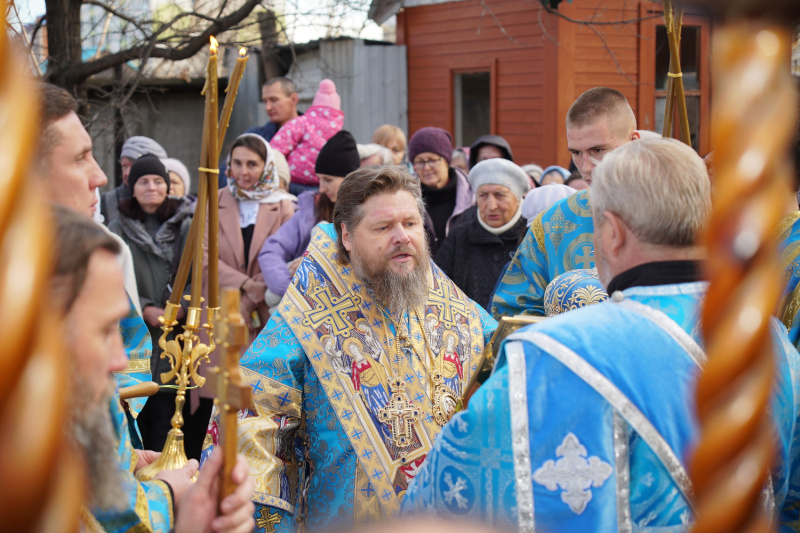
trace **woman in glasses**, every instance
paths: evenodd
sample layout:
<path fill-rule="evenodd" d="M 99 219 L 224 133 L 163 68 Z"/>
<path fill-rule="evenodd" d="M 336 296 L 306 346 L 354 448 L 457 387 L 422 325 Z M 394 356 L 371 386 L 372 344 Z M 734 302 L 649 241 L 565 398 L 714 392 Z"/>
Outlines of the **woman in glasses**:
<path fill-rule="evenodd" d="M 459 224 L 462 214 L 474 204 L 475 198 L 468 181 L 467 176 L 463 171 L 450 166 L 453 149 L 452 138 L 448 132 L 440 128 L 426 127 L 417 131 L 411 138 L 408 146 L 409 158 L 416 174 L 421 181 L 422 193 L 426 207 L 426 217 L 425 224 L 431 255 L 435 255 L 440 245 L 452 228 Z"/>

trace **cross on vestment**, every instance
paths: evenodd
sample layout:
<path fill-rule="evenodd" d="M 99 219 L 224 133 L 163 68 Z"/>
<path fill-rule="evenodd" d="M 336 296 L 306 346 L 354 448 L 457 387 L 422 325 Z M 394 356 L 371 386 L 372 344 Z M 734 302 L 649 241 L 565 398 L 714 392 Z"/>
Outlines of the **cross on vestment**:
<path fill-rule="evenodd" d="M 592 497 L 590 487 L 600 488 L 614 471 L 611 465 L 594 456 L 587 458 L 587 450 L 573 433 L 568 433 L 556 450 L 556 455 L 562 457 L 556 461 L 547 460 L 542 467 L 536 470 L 532 477 L 534 481 L 544 486 L 550 491 L 557 491 L 560 486 L 562 490 L 561 497 L 562 501 L 568 504 L 571 510 L 577 514 L 582 514 Z"/>
<path fill-rule="evenodd" d="M 345 319 L 346 314 L 358 304 L 349 294 L 341 298 L 336 298 L 331 292 L 329 286 L 319 286 L 312 289 L 309 296 L 315 303 L 315 310 L 306 313 L 306 318 L 309 322 L 310 328 L 316 328 L 323 323 L 327 321 L 332 320 L 333 335 L 338 335 L 344 332 L 348 328 L 349 324 Z"/>
<path fill-rule="evenodd" d="M 593 256 L 593 252 L 590 246 L 582 246 L 579 250 L 581 254 L 576 257 L 576 264 L 581 268 L 585 269 L 590 267 L 590 263 L 594 260 Z"/>
<path fill-rule="evenodd" d="M 402 380 L 398 379 L 389 384 L 392 394 L 390 401 L 385 407 L 378 410 L 378 417 L 380 421 L 389 425 L 393 440 L 396 446 L 400 448 L 405 448 L 412 444 L 412 437 L 413 423 L 420 419 L 420 414 L 419 409 L 414 406 L 410 401 L 405 391 L 405 384 Z"/>
<path fill-rule="evenodd" d="M 443 322 L 453 323 L 453 310 L 458 310 L 464 315 L 466 315 L 466 307 L 463 302 L 453 299 L 453 295 L 451 290 L 450 283 L 444 281 L 440 281 L 440 287 L 442 292 L 441 297 L 437 292 L 432 292 L 429 299 L 435 304 L 442 307 L 443 314 L 442 317 Z"/>
<path fill-rule="evenodd" d="M 222 314 L 215 325 L 215 336 L 218 340 L 220 349 L 219 367 L 214 369 L 216 380 L 208 380 L 207 385 L 214 396 L 220 414 L 219 431 L 219 443 L 224 453 L 222 481 L 220 485 L 220 501 L 226 496 L 234 492 L 235 486 L 231 478 L 231 473 L 236 461 L 238 433 L 238 410 L 251 408 L 251 387 L 244 384 L 239 365 L 240 358 L 248 342 L 248 330 L 240 310 L 240 293 L 238 289 L 225 289 L 223 293 L 222 306 Z"/>
<path fill-rule="evenodd" d="M 265 528 L 265 533 L 275 533 L 275 526 L 282 521 L 282 516 L 278 513 L 272 513 L 267 506 L 262 506 L 259 512 L 259 516 L 255 518 L 256 526 Z"/>

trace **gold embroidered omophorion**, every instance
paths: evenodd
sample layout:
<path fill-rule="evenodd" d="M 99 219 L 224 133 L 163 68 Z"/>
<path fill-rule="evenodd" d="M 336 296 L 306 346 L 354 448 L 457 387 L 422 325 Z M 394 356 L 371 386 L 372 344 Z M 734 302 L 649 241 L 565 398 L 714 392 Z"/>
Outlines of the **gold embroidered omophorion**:
<path fill-rule="evenodd" d="M 476 369 L 484 341 L 483 326 L 475 305 L 433 265 L 428 277 L 429 295 L 425 305 L 394 320 L 380 305 L 353 274 L 349 262 L 338 259 L 334 240 L 325 231 L 315 231 L 307 254 L 279 309 L 280 313 L 300 343 L 353 449 L 363 475 L 355 493 L 355 508 L 375 517 L 374 500 L 387 517 L 399 510 L 400 496 L 424 459 L 441 427 L 453 413 L 465 383 Z"/>

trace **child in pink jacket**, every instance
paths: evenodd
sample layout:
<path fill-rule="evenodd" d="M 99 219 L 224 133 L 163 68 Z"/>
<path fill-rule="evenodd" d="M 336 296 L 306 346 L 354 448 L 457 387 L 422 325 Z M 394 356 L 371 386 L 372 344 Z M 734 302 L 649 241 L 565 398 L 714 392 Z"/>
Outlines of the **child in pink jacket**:
<path fill-rule="evenodd" d="M 318 187 L 319 181 L 314 171 L 316 159 L 320 149 L 331 137 L 343 128 L 344 114 L 341 110 L 340 98 L 336 91 L 335 83 L 328 79 L 320 81 L 319 89 L 314 98 L 312 104 L 304 114 L 293 119 L 283 125 L 270 142 L 272 147 L 286 156 L 291 176 L 290 193 L 297 194 L 311 187 Z"/>

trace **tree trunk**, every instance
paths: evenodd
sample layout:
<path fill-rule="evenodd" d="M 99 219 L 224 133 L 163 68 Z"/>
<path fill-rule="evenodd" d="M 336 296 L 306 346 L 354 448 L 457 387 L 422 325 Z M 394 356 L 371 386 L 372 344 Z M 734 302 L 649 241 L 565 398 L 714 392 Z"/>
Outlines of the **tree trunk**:
<path fill-rule="evenodd" d="M 80 22 L 81 0 L 45 0 L 47 19 L 48 59 L 45 80 L 67 89 L 74 94 L 76 90 L 77 81 L 68 75 L 69 67 L 81 62 L 81 47 Z"/>

